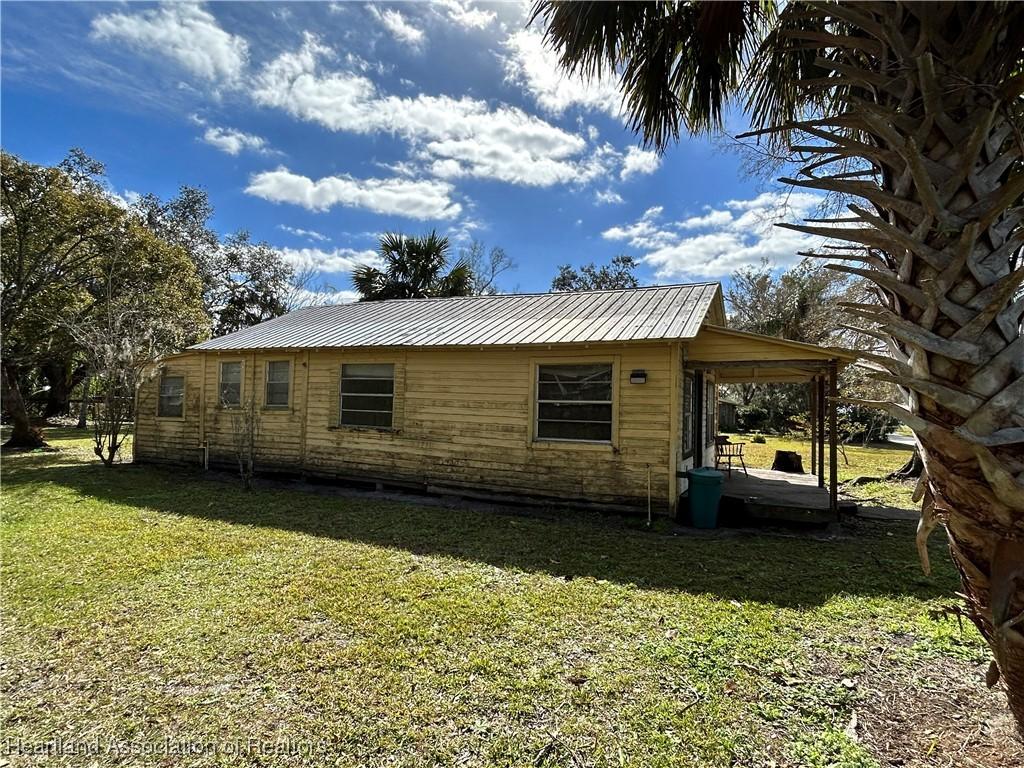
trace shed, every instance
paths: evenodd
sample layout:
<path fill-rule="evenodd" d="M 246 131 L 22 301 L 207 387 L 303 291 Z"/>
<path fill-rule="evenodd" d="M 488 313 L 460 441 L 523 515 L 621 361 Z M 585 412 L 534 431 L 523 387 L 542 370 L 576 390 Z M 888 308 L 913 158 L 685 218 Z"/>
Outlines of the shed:
<path fill-rule="evenodd" d="M 724 432 L 735 432 L 737 428 L 737 403 L 729 399 L 719 396 L 719 408 L 718 412 L 719 426 L 719 431 Z"/>
<path fill-rule="evenodd" d="M 718 381 L 732 381 L 754 369 L 765 375 L 810 378 L 847 360 L 839 351 L 727 330 L 720 285 L 703 283 L 624 290 L 379 301 L 306 308 L 197 345 L 159 361 L 156 374 L 138 392 L 134 454 L 138 461 L 235 466 L 233 420 L 250 404 L 259 415 L 256 468 L 470 496 L 528 499 L 561 504 L 583 503 L 671 512 L 685 487 L 688 468 L 714 464 Z"/>

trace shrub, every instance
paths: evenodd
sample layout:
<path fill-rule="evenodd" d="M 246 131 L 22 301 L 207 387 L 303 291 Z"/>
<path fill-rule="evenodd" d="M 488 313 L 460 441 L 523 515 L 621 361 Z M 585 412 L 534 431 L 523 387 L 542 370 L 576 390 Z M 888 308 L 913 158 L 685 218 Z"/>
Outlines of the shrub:
<path fill-rule="evenodd" d="M 767 442 L 765 436 L 760 434 L 756 434 L 751 438 L 751 442 L 755 444 L 764 444 Z"/>

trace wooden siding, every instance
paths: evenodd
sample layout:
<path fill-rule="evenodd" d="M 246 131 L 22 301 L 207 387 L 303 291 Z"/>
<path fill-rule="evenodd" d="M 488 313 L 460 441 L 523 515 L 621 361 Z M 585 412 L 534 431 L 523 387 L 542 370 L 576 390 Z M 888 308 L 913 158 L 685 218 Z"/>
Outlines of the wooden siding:
<path fill-rule="evenodd" d="M 678 346 L 662 342 L 581 346 L 560 345 L 551 349 L 365 349 L 243 353 L 194 351 L 167 360 L 167 369 L 186 374 L 186 417 L 173 423 L 155 417 L 158 379 L 150 380 L 140 393 L 139 459 L 201 462 L 203 440 L 208 441 L 212 464 L 233 463 L 231 413 L 217 405 L 220 361 L 243 362 L 243 402 L 255 392 L 262 419 L 257 468 L 299 470 L 308 474 L 411 484 L 417 487 L 458 488 L 482 492 L 550 497 L 554 499 L 646 505 L 649 468 L 653 506 L 661 512 L 671 507 L 676 490 L 675 463 L 677 416 L 672 411 L 680 379 Z M 536 365 L 550 362 L 608 362 L 614 364 L 613 444 L 533 440 Z M 341 363 L 392 363 L 395 367 L 394 422 L 391 430 L 337 426 Z M 293 362 L 289 407 L 282 409 L 263 408 L 266 362 L 283 359 Z M 629 384 L 630 372 L 636 368 L 647 371 L 646 384 Z"/>
<path fill-rule="evenodd" d="M 136 422 L 133 447 L 134 454 L 137 459 L 183 463 L 198 463 L 202 457 L 200 432 L 202 393 L 202 357 L 196 354 L 187 354 L 173 357 L 153 372 L 140 389 L 136 403 Z M 165 375 L 184 376 L 185 382 L 183 416 L 179 418 L 158 416 L 158 403 L 161 377 Z"/>

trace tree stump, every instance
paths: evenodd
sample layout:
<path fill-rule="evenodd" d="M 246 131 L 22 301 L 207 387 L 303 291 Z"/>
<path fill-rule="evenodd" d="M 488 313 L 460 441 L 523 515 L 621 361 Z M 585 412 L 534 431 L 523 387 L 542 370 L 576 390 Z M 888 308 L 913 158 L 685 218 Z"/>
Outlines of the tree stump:
<path fill-rule="evenodd" d="M 775 457 L 771 470 L 777 471 L 803 474 L 802 457 L 798 452 L 792 451 L 776 450 Z"/>

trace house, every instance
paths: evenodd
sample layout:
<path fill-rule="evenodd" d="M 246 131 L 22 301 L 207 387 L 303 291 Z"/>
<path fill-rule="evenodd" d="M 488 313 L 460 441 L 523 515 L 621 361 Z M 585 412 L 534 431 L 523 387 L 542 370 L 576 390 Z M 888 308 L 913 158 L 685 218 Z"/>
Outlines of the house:
<path fill-rule="evenodd" d="M 261 420 L 256 462 L 259 469 L 483 497 L 511 496 L 672 511 L 686 486 L 686 470 L 714 462 L 717 381 L 823 381 L 845 359 L 831 349 L 727 330 L 721 289 L 717 282 L 607 291 L 380 301 L 307 308 L 194 346 L 164 359 L 138 394 L 134 450 L 137 461 L 219 465 L 234 464 L 232 415 L 253 399 Z"/>
<path fill-rule="evenodd" d="M 718 403 L 718 414 L 719 430 L 723 432 L 735 432 L 737 429 L 737 403 L 731 400 L 720 397 Z"/>

